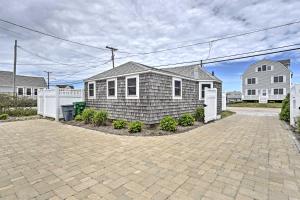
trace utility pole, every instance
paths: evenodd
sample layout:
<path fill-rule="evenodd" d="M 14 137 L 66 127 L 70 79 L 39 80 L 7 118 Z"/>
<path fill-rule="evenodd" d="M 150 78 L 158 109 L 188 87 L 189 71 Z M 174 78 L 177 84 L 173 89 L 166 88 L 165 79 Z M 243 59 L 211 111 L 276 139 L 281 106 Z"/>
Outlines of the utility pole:
<path fill-rule="evenodd" d="M 50 73 L 53 73 L 49 71 L 45 71 L 43 72 L 47 73 L 47 87 L 49 90 L 49 83 Z"/>
<path fill-rule="evenodd" d="M 13 76 L 13 96 L 16 97 L 16 72 L 17 56 L 17 40 L 15 40 L 14 51 L 14 61 Z"/>
<path fill-rule="evenodd" d="M 117 51 L 118 49 L 112 47 L 106 46 L 106 48 L 111 50 L 112 55 L 111 56 L 113 68 L 114 68 L 114 51 Z"/>

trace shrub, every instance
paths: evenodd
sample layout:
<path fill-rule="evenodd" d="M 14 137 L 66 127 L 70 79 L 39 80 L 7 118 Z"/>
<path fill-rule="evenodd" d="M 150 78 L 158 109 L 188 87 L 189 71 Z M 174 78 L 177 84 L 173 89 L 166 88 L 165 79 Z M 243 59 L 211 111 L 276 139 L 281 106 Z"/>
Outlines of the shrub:
<path fill-rule="evenodd" d="M 8 114 L 1 114 L 0 116 L 0 120 L 7 120 L 8 118 Z"/>
<path fill-rule="evenodd" d="M 37 111 L 36 109 L 28 108 L 13 108 L 5 110 L 5 112 L 4 113 L 9 115 L 10 116 L 16 117 L 27 116 L 37 115 Z"/>
<path fill-rule="evenodd" d="M 281 111 L 279 115 L 280 119 L 285 121 L 288 122 L 290 121 L 290 95 L 288 94 L 282 102 L 282 106 Z"/>
<path fill-rule="evenodd" d="M 193 125 L 195 120 L 193 116 L 191 114 L 187 113 L 185 114 L 184 114 L 180 117 L 178 121 L 179 123 L 179 125 L 184 126 L 191 126 Z"/>
<path fill-rule="evenodd" d="M 128 130 L 130 133 L 134 133 L 141 132 L 143 124 L 142 122 L 138 121 L 132 121 L 134 122 L 130 122 L 128 126 Z"/>
<path fill-rule="evenodd" d="M 82 112 L 82 118 L 83 120 L 86 124 L 91 123 L 92 123 L 92 121 L 95 111 L 93 109 L 87 108 Z"/>
<path fill-rule="evenodd" d="M 83 121 L 82 115 L 79 114 L 75 116 L 75 121 Z"/>
<path fill-rule="evenodd" d="M 204 108 L 203 106 L 198 106 L 200 107 L 197 107 L 194 114 L 195 120 L 199 121 L 204 122 L 205 117 L 205 113 Z"/>
<path fill-rule="evenodd" d="M 93 119 L 92 120 L 94 125 L 96 126 L 105 125 L 107 120 L 108 114 L 106 111 L 102 110 L 98 111 L 96 111 L 93 116 Z"/>
<path fill-rule="evenodd" d="M 115 120 L 113 121 L 113 125 L 114 129 L 122 129 L 126 127 L 127 122 L 125 120 L 119 119 L 121 120 Z"/>
<path fill-rule="evenodd" d="M 177 128 L 177 122 L 173 117 L 169 116 L 165 116 L 160 122 L 160 126 L 161 130 L 175 132 Z"/>

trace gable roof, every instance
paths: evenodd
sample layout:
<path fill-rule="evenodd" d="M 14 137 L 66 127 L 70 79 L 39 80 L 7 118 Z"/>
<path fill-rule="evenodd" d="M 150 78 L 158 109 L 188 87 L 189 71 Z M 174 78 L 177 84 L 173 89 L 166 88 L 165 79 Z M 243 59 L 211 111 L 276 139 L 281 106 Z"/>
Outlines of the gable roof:
<path fill-rule="evenodd" d="M 289 69 L 290 65 L 290 59 L 285 59 L 287 60 L 278 60 L 278 62 L 279 62 L 285 66 L 285 67 Z"/>
<path fill-rule="evenodd" d="M 183 66 L 168 68 L 164 68 L 164 70 L 172 72 L 179 74 L 183 74 L 188 77 L 200 80 L 209 80 L 221 82 L 221 80 L 207 71 L 199 65 L 189 65 L 187 66 Z"/>
<path fill-rule="evenodd" d="M 44 78 L 42 77 L 24 76 L 20 75 L 16 75 L 16 86 L 29 87 L 37 87 L 42 88 L 46 87 L 46 83 Z M 0 71 L 0 86 L 11 86 L 12 88 L 13 82 L 13 72 L 7 71 Z"/>
<path fill-rule="evenodd" d="M 179 67 L 168 68 L 164 68 L 160 69 L 152 67 L 131 61 L 109 70 L 103 72 L 89 78 L 84 81 L 89 81 L 94 80 L 103 79 L 120 76 L 129 74 L 133 74 L 147 72 L 152 71 L 150 72 L 164 73 L 168 74 L 171 76 L 177 76 L 190 79 L 201 80 L 209 80 L 221 82 L 221 80 L 206 71 L 198 65 L 183 66 Z M 197 73 L 193 72 L 197 71 Z"/>

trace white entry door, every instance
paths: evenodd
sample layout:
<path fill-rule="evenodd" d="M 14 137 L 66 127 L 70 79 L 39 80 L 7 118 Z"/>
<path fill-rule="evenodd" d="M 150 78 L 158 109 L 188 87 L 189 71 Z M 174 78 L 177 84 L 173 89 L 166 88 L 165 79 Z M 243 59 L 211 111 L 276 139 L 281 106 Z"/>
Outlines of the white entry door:
<path fill-rule="evenodd" d="M 215 88 L 205 88 L 205 102 L 204 100 L 205 105 L 206 105 L 204 109 L 205 111 L 205 123 L 210 122 L 208 121 L 216 120 L 217 118 L 217 89 Z"/>

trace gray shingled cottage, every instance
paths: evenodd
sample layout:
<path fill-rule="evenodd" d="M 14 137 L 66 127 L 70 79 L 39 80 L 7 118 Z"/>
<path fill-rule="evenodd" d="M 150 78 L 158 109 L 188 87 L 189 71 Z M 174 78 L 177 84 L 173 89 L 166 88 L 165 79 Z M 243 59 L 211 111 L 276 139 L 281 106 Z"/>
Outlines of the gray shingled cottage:
<path fill-rule="evenodd" d="M 222 81 L 202 68 L 198 65 L 192 65 L 179 67 L 159 69 L 151 67 L 135 62 L 129 62 L 91 77 L 85 80 L 85 99 L 88 107 L 107 110 L 110 119 L 124 119 L 129 121 L 138 120 L 142 121 L 146 124 L 153 124 L 157 123 L 166 115 L 170 115 L 176 118 L 185 113 L 193 113 L 196 107 L 204 104 L 205 90 L 206 87 L 212 88 L 217 88 L 217 113 L 220 114 L 222 101 Z"/>

